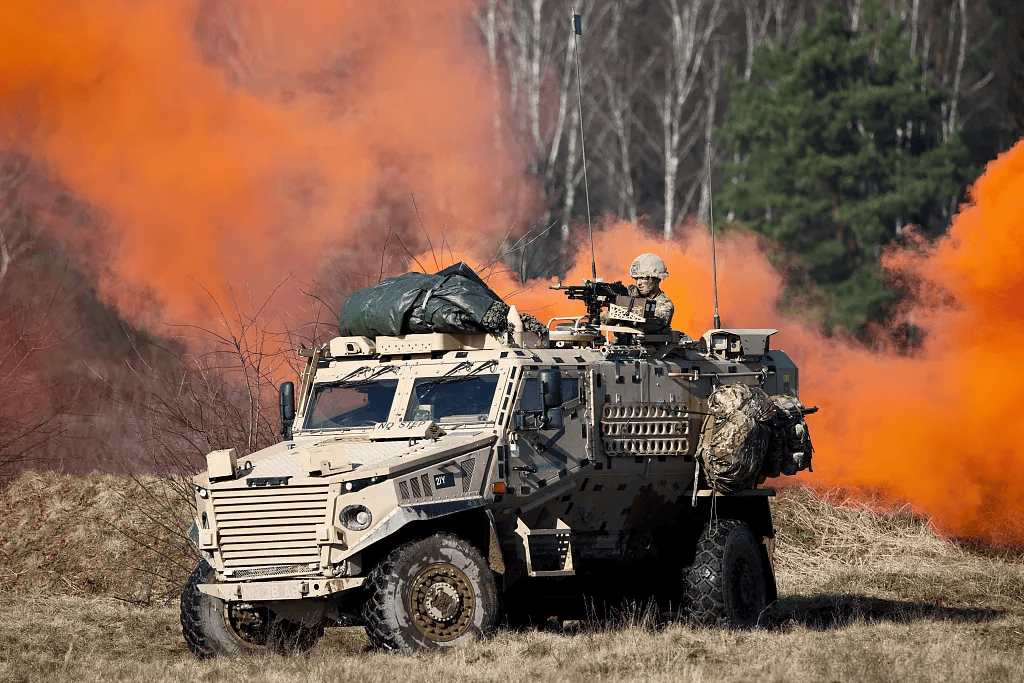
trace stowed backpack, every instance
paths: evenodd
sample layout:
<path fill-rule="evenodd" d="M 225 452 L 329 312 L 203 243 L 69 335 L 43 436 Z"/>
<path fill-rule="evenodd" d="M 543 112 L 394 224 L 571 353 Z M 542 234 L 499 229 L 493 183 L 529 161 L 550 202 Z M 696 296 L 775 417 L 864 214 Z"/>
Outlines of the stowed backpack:
<path fill-rule="evenodd" d="M 810 468 L 812 448 L 803 414 L 804 406 L 794 397 L 783 395 L 769 396 L 762 389 L 742 384 L 728 384 L 716 389 L 709 398 L 709 415 L 705 421 L 698 453 L 707 481 L 712 488 L 722 493 L 731 493 L 751 487 L 769 477 L 794 474 L 798 471 Z"/>

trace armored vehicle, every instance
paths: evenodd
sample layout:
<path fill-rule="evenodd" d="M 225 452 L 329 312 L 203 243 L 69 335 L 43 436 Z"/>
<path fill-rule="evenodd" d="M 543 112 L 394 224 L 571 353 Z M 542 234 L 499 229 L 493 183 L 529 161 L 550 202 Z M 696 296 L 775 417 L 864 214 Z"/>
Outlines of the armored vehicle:
<path fill-rule="evenodd" d="M 786 354 L 768 346 L 773 330 L 713 329 L 694 341 L 678 333 L 645 337 L 640 324 L 653 308 L 615 283 L 587 281 L 565 292 L 588 306 L 585 316 L 554 319 L 536 333 L 526 332 L 515 306 L 508 309 L 508 332 L 340 336 L 317 348 L 301 350 L 306 365 L 297 391 L 290 382 L 281 386 L 282 442 L 240 459 L 232 448 L 208 454 L 208 469 L 194 478 L 197 514 L 191 535 L 203 558 L 182 592 L 181 619 L 186 642 L 198 656 L 310 648 L 328 625 L 363 625 L 374 647 L 407 653 L 452 647 L 502 624 L 577 618 L 632 599 L 657 600 L 661 610 L 710 625 L 752 628 L 776 594 L 772 562 L 774 530 L 764 478 L 809 465 L 810 445 L 798 400 L 798 369 Z M 732 485 L 715 468 L 731 455 L 714 430 L 730 421 L 713 397 L 729 386 L 772 398 L 762 415 L 739 422 L 762 425 L 752 475 Z M 778 465 L 780 457 L 796 458 L 797 466 Z"/>

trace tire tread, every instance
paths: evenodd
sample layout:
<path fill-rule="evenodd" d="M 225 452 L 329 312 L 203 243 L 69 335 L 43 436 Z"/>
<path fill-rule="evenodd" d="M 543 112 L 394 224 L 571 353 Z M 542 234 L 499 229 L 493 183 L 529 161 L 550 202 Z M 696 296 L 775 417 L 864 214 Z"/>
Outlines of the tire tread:
<path fill-rule="evenodd" d="M 685 600 L 688 604 L 690 620 L 698 626 L 711 627 L 723 626 L 735 628 L 745 626 L 733 622 L 728 612 L 728 606 L 726 602 L 726 588 L 723 584 L 726 579 L 726 550 L 730 536 L 737 531 L 743 531 L 752 538 L 749 527 L 742 521 L 735 519 L 720 519 L 709 524 L 701 534 L 696 545 L 693 563 L 684 570 Z"/>
<path fill-rule="evenodd" d="M 414 654 L 415 648 L 402 637 L 401 626 L 392 616 L 393 611 L 387 603 L 387 596 L 393 586 L 403 581 L 400 571 L 409 555 L 415 552 L 414 548 L 427 541 L 446 542 L 461 548 L 462 553 L 478 555 L 480 569 L 490 573 L 489 565 L 477 549 L 460 537 L 446 532 L 440 532 L 429 537 L 408 542 L 398 546 L 389 553 L 370 571 L 364 584 L 367 596 L 362 613 L 364 627 L 373 649 L 410 654 Z M 482 608 L 491 612 L 487 628 L 492 627 L 498 612 L 496 588 L 493 584 L 489 588 L 484 586 L 484 593 L 490 592 L 492 605 L 483 604 Z"/>

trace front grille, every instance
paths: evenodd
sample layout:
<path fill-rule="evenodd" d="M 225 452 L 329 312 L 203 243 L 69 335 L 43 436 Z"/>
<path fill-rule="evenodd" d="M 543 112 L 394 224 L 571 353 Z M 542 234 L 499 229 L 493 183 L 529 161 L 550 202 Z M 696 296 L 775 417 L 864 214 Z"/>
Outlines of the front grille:
<path fill-rule="evenodd" d="M 293 565 L 287 565 L 263 567 L 250 569 L 242 569 L 236 570 L 231 577 L 237 580 L 246 579 L 258 579 L 267 578 L 285 575 L 292 576 L 314 575 L 318 573 L 318 564 L 297 564 Z"/>
<path fill-rule="evenodd" d="M 239 577 L 239 569 L 255 572 L 277 570 L 271 575 L 285 574 L 290 566 L 298 573 L 309 572 L 308 564 L 319 563 L 319 551 L 315 527 L 325 523 L 329 487 L 325 484 L 318 485 L 238 489 L 211 491 L 211 495 L 221 554 L 226 568 L 236 569 L 235 575 Z M 272 574 L 254 574 L 253 576 L 267 576 Z"/>

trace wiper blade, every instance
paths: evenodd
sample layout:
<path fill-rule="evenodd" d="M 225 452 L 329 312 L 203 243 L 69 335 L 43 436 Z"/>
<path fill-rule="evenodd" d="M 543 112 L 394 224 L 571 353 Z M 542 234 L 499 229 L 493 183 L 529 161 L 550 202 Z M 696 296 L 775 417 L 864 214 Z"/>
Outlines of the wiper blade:
<path fill-rule="evenodd" d="M 418 385 L 420 387 L 431 387 L 437 385 L 456 383 L 473 378 L 484 370 L 497 365 L 499 361 L 492 359 L 483 362 L 463 375 L 454 375 L 454 373 L 466 366 L 473 364 L 468 361 L 461 363 L 441 377 L 435 379 Z"/>
<path fill-rule="evenodd" d="M 397 372 L 399 368 L 395 365 L 389 365 L 376 368 L 371 371 L 369 366 L 363 366 L 355 370 L 339 380 L 328 383 L 324 386 L 333 387 L 339 387 L 343 388 L 363 385 L 371 383 L 378 378 L 386 373 Z M 357 377 L 358 374 L 369 372 L 365 377 Z"/>
<path fill-rule="evenodd" d="M 472 363 L 469 361 L 463 361 L 438 378 L 423 383 L 418 386 L 432 386 L 436 384 L 443 384 L 456 379 L 461 379 L 461 376 L 455 378 L 455 373 L 466 367 L 471 367 Z"/>

